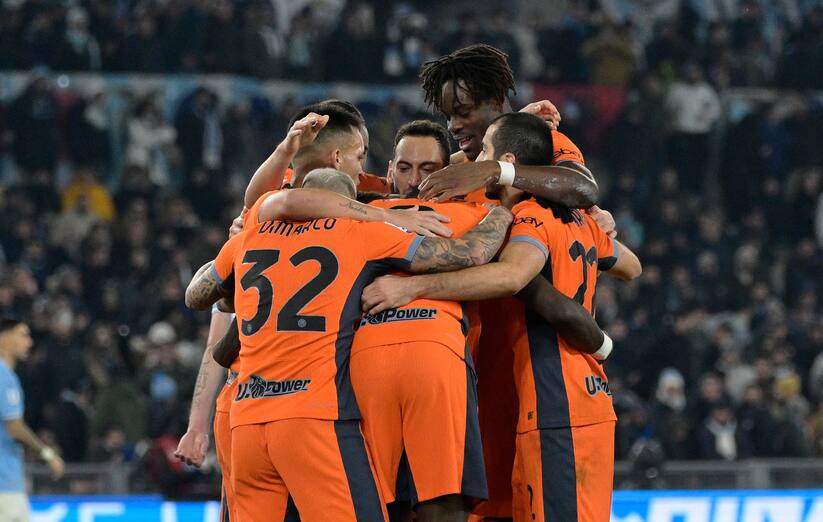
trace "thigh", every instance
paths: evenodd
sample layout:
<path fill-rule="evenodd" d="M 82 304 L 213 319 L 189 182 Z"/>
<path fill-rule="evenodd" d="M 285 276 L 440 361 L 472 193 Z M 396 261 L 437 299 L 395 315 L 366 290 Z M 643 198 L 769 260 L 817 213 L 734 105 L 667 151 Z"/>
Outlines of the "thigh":
<path fill-rule="evenodd" d="M 606 522 L 610 520 L 614 467 L 614 439 L 615 421 L 611 421 L 585 426 L 571 428 L 575 461 L 578 518 L 579 522 Z"/>
<path fill-rule="evenodd" d="M 300 519 L 304 522 L 352 521 L 383 522 L 387 519 L 385 507 L 376 483 L 370 458 L 357 420 L 337 421 L 310 419 L 288 419 L 267 424 L 269 438 L 280 441 L 278 445 L 271 448 L 272 458 L 282 476 L 300 514 Z"/>
<path fill-rule="evenodd" d="M 232 430 L 231 445 L 231 459 L 233 463 L 231 475 L 232 486 L 234 493 L 234 506 L 231 513 L 238 522 L 283 521 L 289 520 L 289 492 L 282 477 L 272 461 L 269 449 L 273 445 L 278 445 L 279 441 L 269 439 L 266 428 L 267 424 L 239 425 Z"/>
<path fill-rule="evenodd" d="M 401 388 L 403 435 L 403 443 L 408 459 L 413 504 L 451 495 L 456 495 L 476 499 L 488 498 L 480 434 L 474 373 L 468 364 L 447 347 L 438 343 L 410 343 L 401 349 L 398 358 L 405 362 L 405 376 L 398 378 Z M 461 503 L 458 498 L 450 501 Z"/>
<path fill-rule="evenodd" d="M 401 423 L 401 405 L 398 398 L 396 376 L 399 370 L 398 362 L 394 356 L 398 344 L 365 349 L 352 355 L 350 362 L 350 373 L 353 387 L 362 416 L 361 426 L 368 450 L 373 460 L 378 483 L 385 502 L 390 503 L 397 499 L 398 473 L 399 465 L 403 456 L 403 445 Z"/>

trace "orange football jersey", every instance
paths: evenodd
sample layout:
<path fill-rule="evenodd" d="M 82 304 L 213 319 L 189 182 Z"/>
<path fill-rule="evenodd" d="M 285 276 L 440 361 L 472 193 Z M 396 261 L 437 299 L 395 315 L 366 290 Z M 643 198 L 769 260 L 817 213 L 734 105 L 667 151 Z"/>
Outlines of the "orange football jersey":
<path fill-rule="evenodd" d="M 616 419 L 607 379 L 602 365 L 589 354 L 574 349 L 544 321 L 512 299 L 506 328 L 515 359 L 515 377 L 520 407 L 518 433 L 537 429 L 587 425 Z M 565 223 L 549 208 L 545 208 L 533 199 L 515 205 L 510 242 L 526 242 L 541 250 L 546 257 L 546 263 L 540 274 L 562 293 L 578 302 L 591 314 L 598 270 L 609 270 L 616 261 L 616 245 L 587 214 L 580 214 L 580 221 Z"/>
<path fill-rule="evenodd" d="M 331 420 L 359 419 L 359 413 L 349 377 L 348 364 L 355 324 L 360 318 L 360 301 L 363 288 L 381 273 L 406 269 L 423 238 L 385 223 L 371 223 L 329 218 L 305 222 L 271 221 L 255 224 L 251 219 L 249 226 L 226 243 L 214 262 L 213 276 L 225 286 L 234 285 L 236 314 L 241 336 L 240 367 L 236 394 L 231 409 L 231 426 L 261 423 L 290 418 L 311 418 Z"/>
<path fill-rule="evenodd" d="M 354 351 L 376 346 L 417 341 L 434 341 L 446 345 L 462 359 L 465 355 L 465 348 L 467 336 L 472 349 L 476 344 L 480 333 L 480 325 L 477 302 L 467 303 L 425 299 L 418 299 L 400 308 L 388 310 L 372 316 L 366 316 L 360 321 L 353 347 Z M 452 220 L 448 224 L 455 237 L 460 237 L 480 222 L 488 212 L 488 208 L 477 204 L 461 202 L 434 203 L 415 199 L 390 199 L 386 200 L 375 200 L 370 204 L 383 208 L 397 209 L 418 207 L 420 211 L 432 210 L 447 216 Z"/>

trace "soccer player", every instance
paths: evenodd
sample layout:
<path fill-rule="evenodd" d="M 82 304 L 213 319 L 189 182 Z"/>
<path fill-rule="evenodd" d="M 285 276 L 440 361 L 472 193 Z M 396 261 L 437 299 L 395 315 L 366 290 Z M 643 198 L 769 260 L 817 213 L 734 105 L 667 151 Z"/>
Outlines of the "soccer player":
<path fill-rule="evenodd" d="M 288 125 L 287 138 L 283 143 L 288 142 L 289 136 L 295 137 L 304 131 L 311 132 L 317 121 L 309 116 L 327 115 L 334 120 L 354 125 L 362 138 L 363 149 L 359 159 L 361 168 L 358 173 L 350 173 L 357 185 L 358 189 L 363 192 L 389 193 L 389 185 L 385 178 L 363 172 L 362 168 L 365 164 L 369 148 L 369 133 L 362 113 L 350 102 L 334 99 L 330 99 L 304 106 L 293 115 Z M 289 166 L 290 161 L 289 152 L 278 147 L 266 161 L 258 168 L 247 187 L 245 195 L 245 207 L 250 208 L 264 192 L 279 188 L 289 188 L 300 185 L 295 183 L 294 172 Z M 323 165 L 328 167 L 339 168 L 334 165 Z M 289 161 L 283 163 L 286 157 Z"/>
<path fill-rule="evenodd" d="M 47 463 L 51 470 L 53 478 L 58 479 L 64 474 L 64 463 L 55 450 L 42 442 L 23 421 L 24 407 L 23 391 L 14 370 L 16 363 L 26 358 L 32 345 L 32 340 L 29 328 L 26 324 L 14 319 L 0 319 L 0 413 L 3 423 L 0 433 L 0 520 L 12 522 L 28 522 L 30 518 L 23 464 L 23 453 L 21 444 L 31 450 Z"/>
<path fill-rule="evenodd" d="M 351 372 L 354 390 L 363 415 L 363 428 L 387 502 L 397 499 L 406 502 L 389 504 L 389 512 L 394 520 L 409 510 L 408 502 L 415 503 L 417 520 L 466 520 L 471 500 L 485 497 L 483 461 L 478 442 L 479 429 L 474 394 L 474 373 L 471 356 L 467 349 L 467 332 L 470 347 L 476 342 L 479 323 L 473 302 L 466 306 L 454 301 L 419 300 L 403 307 L 363 319 L 355 334 L 352 350 Z M 426 120 L 411 122 L 401 127 L 396 134 L 394 157 L 390 163 L 388 177 L 397 193 L 413 196 L 419 183 L 449 160 L 448 132 L 442 126 Z M 300 190 L 279 193 L 268 201 L 266 212 L 277 211 L 275 215 L 267 214 L 265 219 L 284 218 L 301 219 L 329 216 L 358 218 L 375 210 L 328 194 L 315 198 L 312 191 Z M 478 222 L 486 213 L 485 207 L 467 202 L 430 203 L 408 197 L 404 199 L 375 199 L 371 204 L 384 208 L 416 208 L 435 211 L 450 218 L 449 225 L 457 236 Z M 578 305 L 563 295 L 548 308 L 548 321 L 554 321 L 570 307 L 581 309 L 571 327 L 585 330 L 597 342 L 586 345 L 595 349 L 601 345 L 602 335 L 594 320 Z M 410 492 L 395 490 L 407 481 L 411 484 Z M 340 214 L 340 207 L 351 211 L 348 216 Z M 419 386 L 420 382 L 433 383 L 437 386 Z"/>
<path fill-rule="evenodd" d="M 360 316 L 359 298 L 363 288 L 379 272 L 394 268 L 416 272 L 450 270 L 487 262 L 499 248 L 512 217 L 508 211 L 497 206 L 481 223 L 458 240 L 416 236 L 391 225 L 330 218 L 301 223 L 281 221 L 260 222 L 254 207 L 249 213 L 250 226 L 226 243 L 212 266 L 201 269 L 186 291 L 187 305 L 201 310 L 227 295 L 226 287 L 235 282 L 234 300 L 241 337 L 240 372 L 237 396 L 231 409 L 232 437 L 232 479 L 235 485 L 236 513 L 240 521 L 284 518 L 291 498 L 302 520 L 384 520 L 384 510 L 359 428 L 360 415 L 351 386 L 348 365 L 354 327 Z"/>
<path fill-rule="evenodd" d="M 612 348 L 608 342 L 592 354 L 575 349 L 546 321 L 514 300 L 505 300 L 506 319 L 483 326 L 495 334 L 499 349 L 514 351 L 514 373 L 519 403 L 515 463 L 512 477 L 514 520 L 608 522 L 610 513 L 614 455 L 613 443 L 615 418 L 608 382 L 601 364 Z M 459 299 L 489 299 L 514 295 L 538 274 L 591 312 L 598 269 L 627 280 L 640 276 L 640 263 L 629 249 L 606 235 L 588 215 L 576 214 L 566 208 L 532 196 L 509 185 L 493 184 L 489 195 L 512 207 L 515 217 L 509 241 L 497 262 L 455 273 L 403 278 L 384 278 L 364 291 L 363 304 L 373 313 L 392 308 L 412 298 Z M 539 163 L 552 151 L 551 132 L 539 118 L 525 114 L 501 115 L 486 131 L 479 157 L 523 165 Z"/>
<path fill-rule="evenodd" d="M 451 165 L 429 177 L 420 187 L 420 198 L 442 201 L 463 195 L 469 201 L 487 201 L 484 191 L 486 184 L 499 180 L 503 174 L 508 181 L 513 172 L 502 173 L 499 163 L 490 160 L 476 161 L 482 149 L 482 139 L 490 123 L 500 115 L 512 111 L 509 94 L 515 90 L 513 72 L 504 53 L 489 45 L 479 44 L 461 49 L 425 64 L 421 70 L 420 77 L 426 102 L 446 118 L 450 131 L 461 149 Z M 498 369 L 512 366 L 511 352 L 490 350 L 484 356 L 482 348 L 495 346 L 493 337 L 485 336 L 481 341 L 477 361 L 480 414 L 490 498 L 474 511 L 480 515 L 510 518 L 511 492 L 509 473 L 514 453 L 514 430 L 517 406 L 511 374 Z M 586 167 L 580 150 L 562 133 L 552 130 L 553 150 L 542 162 L 532 165 L 518 165 L 512 183 L 517 188 L 568 207 L 588 208 L 596 203 L 598 191 L 594 178 Z M 523 109 L 550 120 L 554 128 L 559 118 L 553 105 L 544 101 L 528 105 Z M 526 288 L 533 304 L 544 302 L 550 297 L 548 286 L 538 281 Z M 482 303 L 481 318 L 500 316 L 505 312 L 488 303 Z M 602 212 L 594 216 L 598 219 L 611 217 Z"/>
<path fill-rule="evenodd" d="M 204 462 L 209 446 L 209 421 L 212 411 L 214 411 L 213 427 L 216 453 L 222 475 L 221 492 L 221 522 L 229 522 L 232 518 L 233 494 L 230 476 L 231 470 L 230 456 L 231 442 L 231 434 L 229 420 L 229 409 L 235 388 L 234 384 L 238 368 L 232 368 L 227 377 L 226 371 L 214 360 L 212 351 L 215 344 L 221 339 L 232 324 L 232 314 L 221 312 L 215 304 L 212 310 L 212 314 L 206 346 L 198 373 L 190 408 L 190 413 L 187 430 L 181 439 L 174 456 L 192 466 L 200 467 Z"/>
<path fill-rule="evenodd" d="M 435 198 L 439 201 L 470 194 L 499 179 L 501 172 L 499 164 L 491 160 L 476 161 L 482 149 L 482 138 L 493 120 L 503 114 L 512 112 L 508 94 L 515 91 L 513 73 L 504 53 L 489 45 L 478 44 L 464 48 L 425 64 L 421 70 L 420 76 L 426 102 L 441 113 L 448 121 L 448 127 L 468 162 L 453 164 L 428 178 L 420 188 L 422 199 Z M 519 165 L 512 186 L 540 197 L 574 208 L 589 208 L 595 204 L 598 192 L 596 183 L 591 173 L 584 165 L 583 157 L 576 145 L 559 131 L 552 130 L 554 150 L 540 165 Z M 538 112 L 545 110 L 546 103 L 540 102 L 523 109 Z M 482 198 L 481 192 L 473 197 Z"/>

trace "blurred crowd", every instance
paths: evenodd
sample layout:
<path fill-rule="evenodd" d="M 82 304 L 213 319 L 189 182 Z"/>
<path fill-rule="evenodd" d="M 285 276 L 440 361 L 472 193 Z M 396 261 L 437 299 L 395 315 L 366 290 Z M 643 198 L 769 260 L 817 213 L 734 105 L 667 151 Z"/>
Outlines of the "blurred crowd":
<path fill-rule="evenodd" d="M 595 139 L 584 131 L 599 120 L 571 100 L 561 104 L 562 130 L 580 145 L 601 185 L 602 207 L 613 211 L 621 239 L 634 249 L 644 262 L 644 276 L 630 286 L 601 277 L 597 295 L 597 320 L 617 343 L 607 368 L 618 414 L 617 457 L 654 464 L 663 459 L 723 459 L 823 456 L 823 149 L 819 145 L 823 119 L 821 98 L 777 91 L 723 108 L 719 93 L 727 84 L 768 85 L 792 53 L 823 49 L 820 21 L 814 2 L 679 1 L 665 20 L 628 8 L 644 2 L 608 1 L 581 4 L 569 2 L 561 25 L 543 29 L 534 45 L 588 56 L 595 61 L 555 60 L 544 52 L 546 77 L 610 82 L 619 76 L 595 66 L 599 38 L 648 23 L 650 47 L 632 44 L 631 66 L 625 73 L 625 105 Z M 41 72 L 0 111 L 0 312 L 28 320 L 37 339 L 30 359 L 18 369 L 26 394 L 26 420 L 71 461 L 140 462 L 150 482 L 161 483 L 167 493 L 180 493 L 194 474 L 170 456 L 185 427 L 189 402 L 208 327 L 208 316 L 185 309 L 182 292 L 194 271 L 221 247 L 251 173 L 284 134 L 287 120 L 297 107 L 296 99 L 226 98 L 203 86 L 182 94 L 171 108 L 157 94 L 103 88 L 84 93 L 58 88 Z M 180 34 L 179 24 L 193 18 L 237 20 L 238 42 L 246 24 L 264 24 L 272 12 L 260 4 L 227 2 L 89 2 L 57 7 L 51 2 L 5 2 L 0 24 L 31 32 L 68 31 L 68 16 L 84 20 L 88 41 L 96 41 L 102 70 L 121 70 L 124 62 L 140 71 L 140 60 L 117 61 L 128 47 L 116 37 L 140 38 L 97 19 L 105 15 L 130 28 Z M 396 128 L 422 111 L 391 99 L 380 104 L 355 99 L 365 114 L 371 132 L 370 171 L 383 175 Z M 198 47 L 209 39 L 186 38 L 193 51 L 156 70 L 236 70 Z M 749 76 L 740 55 L 760 44 L 769 74 Z M 502 30 L 510 26 L 493 17 L 476 26 L 459 24 L 469 34 L 437 45 L 459 46 L 491 23 Z M 398 43 L 418 12 L 397 17 Z M 9 53 L 3 29 L 0 58 L 33 56 L 28 52 Z M 297 14 L 310 27 L 316 12 L 309 4 Z M 335 77 L 314 68 L 309 58 L 306 73 L 321 79 Z M 620 25 L 591 26 L 605 12 Z M 30 36 L 12 43 L 46 49 Z M 370 50 L 391 54 L 391 38 Z M 161 53 L 170 39 L 149 38 Z M 686 37 L 702 33 L 708 40 L 698 45 Z M 344 8 L 375 11 L 377 3 Z M 275 65 L 289 68 L 286 50 Z M 766 51 L 783 45 L 775 62 Z M 376 81 L 391 76 L 378 66 Z M 112 112 L 112 99 L 119 99 L 121 113 Z M 335 34 L 350 30 L 349 17 Z M 410 5 L 390 4 L 394 14 Z M 414 22 L 430 29 L 434 19 Z M 579 35 L 575 48 L 567 34 Z"/>
<path fill-rule="evenodd" d="M 41 65 L 64 71 L 84 71 L 166 73 L 232 73 L 258 77 L 324 81 L 337 80 L 376 82 L 404 81 L 414 78 L 423 62 L 467 44 L 485 42 L 507 51 L 519 77 L 528 80 L 589 82 L 624 87 L 637 70 L 655 70 L 672 80 L 683 61 L 696 60 L 708 70 L 713 82 L 721 86 L 782 86 L 800 88 L 823 87 L 823 50 L 819 44 L 823 29 L 823 3 L 819 0 L 531 0 L 475 2 L 330 0 L 118 0 L 4 0 L 0 5 L 0 69 L 24 69 Z"/>

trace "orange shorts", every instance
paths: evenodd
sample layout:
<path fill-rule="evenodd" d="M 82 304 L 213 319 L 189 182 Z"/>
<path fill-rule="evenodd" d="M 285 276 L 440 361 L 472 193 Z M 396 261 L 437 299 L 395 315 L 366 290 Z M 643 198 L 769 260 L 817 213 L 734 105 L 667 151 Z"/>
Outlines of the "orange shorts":
<path fill-rule="evenodd" d="M 559 522 L 609 522 L 610 518 L 614 468 L 614 443 L 615 421 L 608 421 L 580 427 L 535 430 L 517 435 L 517 449 L 513 479 L 513 507 L 514 521 Z"/>
<path fill-rule="evenodd" d="M 310 522 L 347 521 L 386 522 L 387 515 L 374 478 L 373 470 L 357 420 L 337 421 L 297 418 L 258 424 L 236 426 L 232 431 L 232 480 L 234 488 L 236 522 L 294 521 Z"/>
<path fill-rule="evenodd" d="M 489 499 L 474 508 L 472 521 L 480 520 L 507 519 L 512 517 L 512 473 L 515 456 L 515 445 L 519 407 L 513 370 L 513 350 L 495 347 L 487 342 L 479 353 L 477 362 L 479 413 L 482 441 L 486 466 L 486 475 L 489 488 Z"/>
<path fill-rule="evenodd" d="M 377 470 L 378 479 L 386 501 L 405 500 L 414 504 L 446 495 L 459 494 L 480 499 L 486 498 L 487 493 L 477 411 L 475 379 L 468 348 L 465 361 L 441 343 L 409 342 L 364 349 L 353 354 L 350 363 L 350 376 L 362 417 L 363 431 Z"/>
<path fill-rule="evenodd" d="M 234 498 L 231 480 L 231 436 L 230 419 L 229 412 L 215 411 L 213 425 L 215 446 L 217 459 L 222 473 L 221 511 L 220 522 L 228 522 L 235 519 L 232 510 L 234 506 Z"/>

